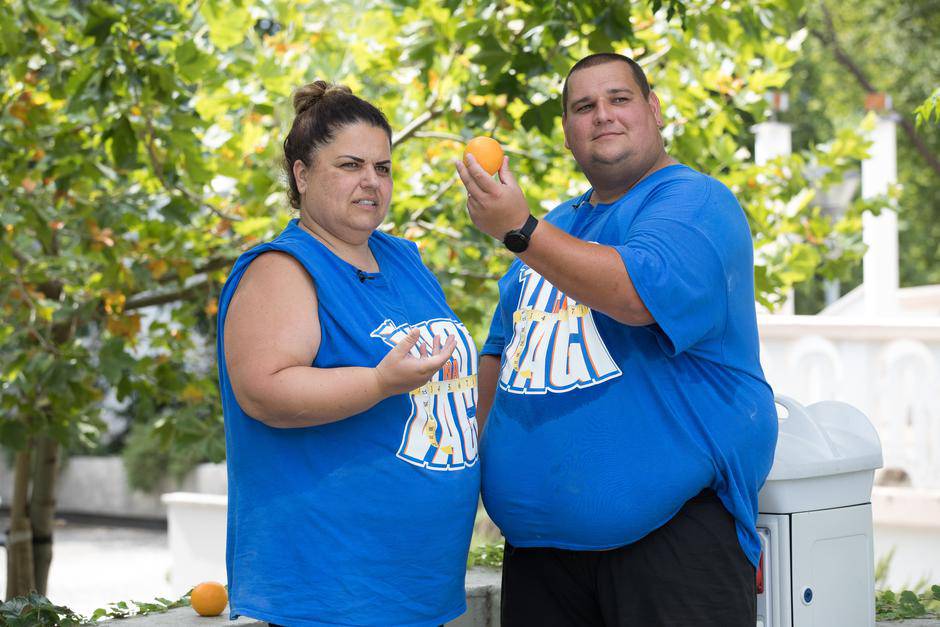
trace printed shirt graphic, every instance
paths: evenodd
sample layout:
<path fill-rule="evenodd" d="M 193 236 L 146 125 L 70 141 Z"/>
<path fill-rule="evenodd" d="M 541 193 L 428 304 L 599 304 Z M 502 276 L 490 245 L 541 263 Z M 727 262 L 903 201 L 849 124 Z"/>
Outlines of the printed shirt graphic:
<path fill-rule="evenodd" d="M 393 347 L 407 335 L 411 329 L 417 327 L 420 333 L 420 340 L 411 350 L 412 355 L 419 357 L 419 349 L 423 344 L 429 352 L 435 336 L 446 338 L 453 335 L 458 337 L 453 355 L 428 383 L 410 393 L 411 411 L 405 425 L 397 457 L 409 463 L 434 470 L 459 470 L 475 464 L 478 458 L 477 443 L 478 428 L 475 413 L 477 394 L 477 356 L 471 336 L 464 326 L 450 319 L 441 318 L 414 325 L 396 325 L 389 319 L 370 334 Z"/>
<path fill-rule="evenodd" d="M 524 266 L 518 276 L 522 285 L 519 301 L 513 316 L 513 336 L 508 345 L 501 369 L 499 384 L 502 389 L 514 394 L 544 394 L 548 392 L 565 392 L 573 389 L 589 387 L 621 375 L 621 371 L 611 356 L 598 331 L 591 309 L 568 297 L 532 269 Z"/>

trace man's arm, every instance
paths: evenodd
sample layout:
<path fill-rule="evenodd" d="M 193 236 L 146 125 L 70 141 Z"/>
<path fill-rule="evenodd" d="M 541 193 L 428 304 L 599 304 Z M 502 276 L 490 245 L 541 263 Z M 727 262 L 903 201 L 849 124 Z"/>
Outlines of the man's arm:
<path fill-rule="evenodd" d="M 476 415 L 478 426 L 478 434 L 482 434 L 485 423 L 494 400 L 500 369 L 500 357 L 496 355 L 482 355 L 479 362 L 478 375 L 478 397 L 476 411 Z"/>
<path fill-rule="evenodd" d="M 547 222 L 541 221 L 533 233 L 527 250 L 518 255 L 523 262 L 550 282 L 563 293 L 595 310 L 599 311 L 624 324 L 635 326 L 643 326 L 653 323 L 654 319 L 638 294 L 619 254 L 614 248 L 581 240 L 570 235 Z"/>
<path fill-rule="evenodd" d="M 542 220 L 532 235 L 528 249 L 519 255 L 521 260 L 568 296 L 625 324 L 643 327 L 655 321 L 637 292 L 618 252 L 613 247 L 582 241 Z M 458 172 L 468 192 L 468 208 L 474 224 L 482 231 L 500 240 L 510 230 L 520 228 L 529 216 L 528 203 L 508 167 L 508 159 L 505 159 L 499 171 L 499 181 L 494 180 L 470 157 L 470 166 L 457 162 Z"/>

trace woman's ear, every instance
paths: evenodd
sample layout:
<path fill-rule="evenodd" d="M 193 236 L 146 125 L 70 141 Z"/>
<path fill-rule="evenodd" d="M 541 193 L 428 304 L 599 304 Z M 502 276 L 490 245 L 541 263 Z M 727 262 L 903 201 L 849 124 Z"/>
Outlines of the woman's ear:
<path fill-rule="evenodd" d="M 297 189 L 300 194 L 305 194 L 307 183 L 306 179 L 307 171 L 307 167 L 300 159 L 293 161 L 292 169 Z"/>

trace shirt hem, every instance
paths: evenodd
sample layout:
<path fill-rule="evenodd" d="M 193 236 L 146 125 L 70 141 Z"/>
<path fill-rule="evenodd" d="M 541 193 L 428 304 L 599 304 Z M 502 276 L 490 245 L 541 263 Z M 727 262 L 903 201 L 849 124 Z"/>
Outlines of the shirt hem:
<path fill-rule="evenodd" d="M 517 548 L 548 548 L 577 551 L 601 551 L 614 549 L 629 545 L 636 541 L 630 541 L 619 543 L 596 545 L 585 545 L 569 543 L 539 540 L 533 541 L 521 541 L 517 542 L 507 538 L 508 543 Z"/>
<path fill-rule="evenodd" d="M 275 624 L 282 625 L 309 627 L 355 627 L 360 624 L 355 623 L 322 621 L 309 619 L 293 619 L 251 609 L 243 606 L 230 609 L 229 620 L 233 621 L 242 616 Z M 464 614 L 467 610 L 466 600 L 464 600 L 459 607 L 435 618 L 413 622 L 400 622 L 392 623 L 384 621 L 376 624 L 388 625 L 390 627 L 438 627 Z"/>

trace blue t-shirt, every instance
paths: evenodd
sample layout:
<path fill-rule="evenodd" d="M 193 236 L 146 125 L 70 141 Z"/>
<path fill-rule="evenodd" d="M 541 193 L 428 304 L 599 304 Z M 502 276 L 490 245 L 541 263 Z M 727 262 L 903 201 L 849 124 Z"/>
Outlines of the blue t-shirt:
<path fill-rule="evenodd" d="M 381 272 L 361 274 L 292 221 L 276 239 L 246 252 L 237 261 L 221 294 L 218 321 L 218 362 L 225 423 L 229 483 L 227 569 L 232 619 L 241 614 L 291 627 L 305 625 L 439 625 L 464 613 L 466 559 L 478 500 L 480 476 L 477 447 L 476 396 L 477 354 L 471 335 L 447 305 L 437 279 L 423 266 L 415 244 L 376 231 L 368 241 Z M 222 341 L 227 307 L 248 264 L 266 250 L 290 254 L 302 264 L 316 285 L 322 339 L 313 367 L 375 366 L 412 327 L 420 328 L 421 342 L 430 343 L 433 335 L 457 336 L 455 354 L 422 389 L 385 399 L 367 411 L 333 423 L 296 429 L 272 428 L 246 414 L 237 403 L 226 370 Z"/>
<path fill-rule="evenodd" d="M 544 219 L 577 238 L 613 247 L 619 252 L 636 290 L 657 323 L 640 327 L 625 325 L 566 296 L 517 258 L 499 283 L 500 299 L 482 354 L 501 355 L 500 379 L 482 439 L 483 501 L 489 514 L 511 544 L 581 550 L 607 549 L 632 543 L 666 523 L 687 500 L 710 486 L 736 520 L 738 538 L 747 557 L 756 564 L 761 550 L 756 529 L 758 491 L 771 468 L 778 424 L 772 393 L 761 371 L 754 299 L 752 239 L 744 213 L 730 191 L 718 181 L 679 164 L 657 170 L 612 204 L 589 205 L 590 191 L 555 208 Z"/>

